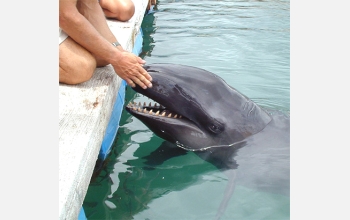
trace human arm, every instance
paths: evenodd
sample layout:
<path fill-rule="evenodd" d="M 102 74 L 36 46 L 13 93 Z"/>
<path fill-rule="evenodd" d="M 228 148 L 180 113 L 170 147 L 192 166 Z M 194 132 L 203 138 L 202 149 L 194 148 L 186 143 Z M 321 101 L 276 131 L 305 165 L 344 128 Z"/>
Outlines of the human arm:
<path fill-rule="evenodd" d="M 60 0 L 59 5 L 59 25 L 72 39 L 83 47 L 100 60 L 101 60 L 108 64 L 109 63 L 114 67 L 115 72 L 131 86 L 135 86 L 135 83 L 144 88 L 151 87 L 151 76 L 144 70 L 142 66 L 145 62 L 139 57 L 127 51 L 124 51 L 120 46 L 116 48 L 110 43 L 117 40 L 110 30 L 108 26 L 102 11 L 97 1 L 93 2 L 90 0 Z"/>

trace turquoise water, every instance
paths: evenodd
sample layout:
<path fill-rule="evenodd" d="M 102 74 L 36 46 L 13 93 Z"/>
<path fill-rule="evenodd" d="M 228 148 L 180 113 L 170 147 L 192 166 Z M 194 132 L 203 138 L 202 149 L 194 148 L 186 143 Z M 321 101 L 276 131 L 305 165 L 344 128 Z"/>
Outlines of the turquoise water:
<path fill-rule="evenodd" d="M 289 1 L 171 1 L 159 0 L 154 13 L 145 16 L 142 26 L 144 37 L 144 46 L 141 56 L 149 63 L 175 63 L 199 67 L 215 73 L 220 76 L 229 84 L 264 108 L 289 112 L 290 108 L 289 72 L 290 68 L 289 27 Z M 83 205 L 87 219 L 214 219 L 222 200 L 228 177 L 212 164 L 205 161 L 192 152 L 187 152 L 179 148 L 171 148 L 134 117 L 123 111 L 117 138 L 111 153 L 103 164 L 98 163 Z M 290 219 L 290 197 L 280 194 L 256 190 L 244 185 L 237 184 L 233 195 L 220 219 Z M 148 99 L 136 94 L 129 87 L 126 92 L 126 104 L 130 101 L 142 102 Z"/>

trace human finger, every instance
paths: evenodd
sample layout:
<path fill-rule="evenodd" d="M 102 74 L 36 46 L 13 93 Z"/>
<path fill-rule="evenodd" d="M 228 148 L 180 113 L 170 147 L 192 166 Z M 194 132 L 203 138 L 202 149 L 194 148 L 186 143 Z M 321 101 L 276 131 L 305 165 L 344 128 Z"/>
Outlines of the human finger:
<path fill-rule="evenodd" d="M 137 56 L 136 58 L 138 63 L 142 65 L 146 63 L 146 61 L 142 59 L 142 58 Z"/>
<path fill-rule="evenodd" d="M 152 80 L 151 76 L 148 73 L 144 68 L 140 66 L 139 69 L 139 73 L 135 75 L 133 81 L 137 84 L 141 86 L 142 88 L 146 89 L 148 87 L 151 88 L 152 86 L 151 80 Z M 144 87 L 145 85 L 146 87 Z"/>
<path fill-rule="evenodd" d="M 149 82 L 145 77 L 139 78 L 134 76 L 133 78 L 132 76 L 132 79 L 133 83 L 134 83 L 140 86 L 141 88 L 146 89 L 148 88 L 147 84 L 148 85 L 147 81 Z"/>
<path fill-rule="evenodd" d="M 141 75 L 137 78 L 142 82 L 149 88 L 153 87 L 152 86 L 152 82 L 151 84 L 152 77 L 145 71 L 146 74 L 142 75 L 144 76 Z"/>
<path fill-rule="evenodd" d="M 130 79 L 125 79 L 125 80 L 129 86 L 134 87 L 137 85 Z"/>
<path fill-rule="evenodd" d="M 140 71 L 143 76 L 144 78 L 145 76 L 145 80 L 141 80 L 150 88 L 152 87 L 152 82 L 151 84 L 152 79 L 151 75 L 142 67 L 140 67 Z"/>
<path fill-rule="evenodd" d="M 152 78 L 150 74 L 142 67 L 141 67 L 140 71 L 143 76 L 149 81 L 152 81 Z"/>

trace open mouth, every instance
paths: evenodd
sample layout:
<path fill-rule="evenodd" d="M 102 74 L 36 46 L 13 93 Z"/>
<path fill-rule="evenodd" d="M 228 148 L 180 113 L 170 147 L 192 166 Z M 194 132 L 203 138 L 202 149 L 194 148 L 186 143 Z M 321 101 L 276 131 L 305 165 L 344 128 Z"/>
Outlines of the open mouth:
<path fill-rule="evenodd" d="M 140 101 L 139 103 L 133 102 L 129 102 L 126 108 L 129 112 L 131 112 L 135 114 L 141 114 L 158 117 L 164 117 L 178 119 L 183 119 L 185 118 L 181 115 L 156 102 L 152 103 L 150 101 L 148 105 L 145 101 L 143 104 Z"/>

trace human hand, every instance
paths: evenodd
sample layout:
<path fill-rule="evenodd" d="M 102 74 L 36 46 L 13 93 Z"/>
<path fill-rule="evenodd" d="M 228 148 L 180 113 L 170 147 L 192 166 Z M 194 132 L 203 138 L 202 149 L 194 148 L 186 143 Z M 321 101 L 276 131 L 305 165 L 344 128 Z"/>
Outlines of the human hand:
<path fill-rule="evenodd" d="M 111 64 L 114 68 L 115 72 L 123 79 L 132 87 L 136 87 L 136 84 L 143 88 L 143 89 L 147 89 L 147 87 L 151 88 L 153 84 L 149 81 L 152 81 L 152 78 L 142 66 L 145 62 L 144 60 L 143 60 L 139 57 L 127 51 L 122 51 L 116 60 L 116 63 L 111 63 Z"/>

